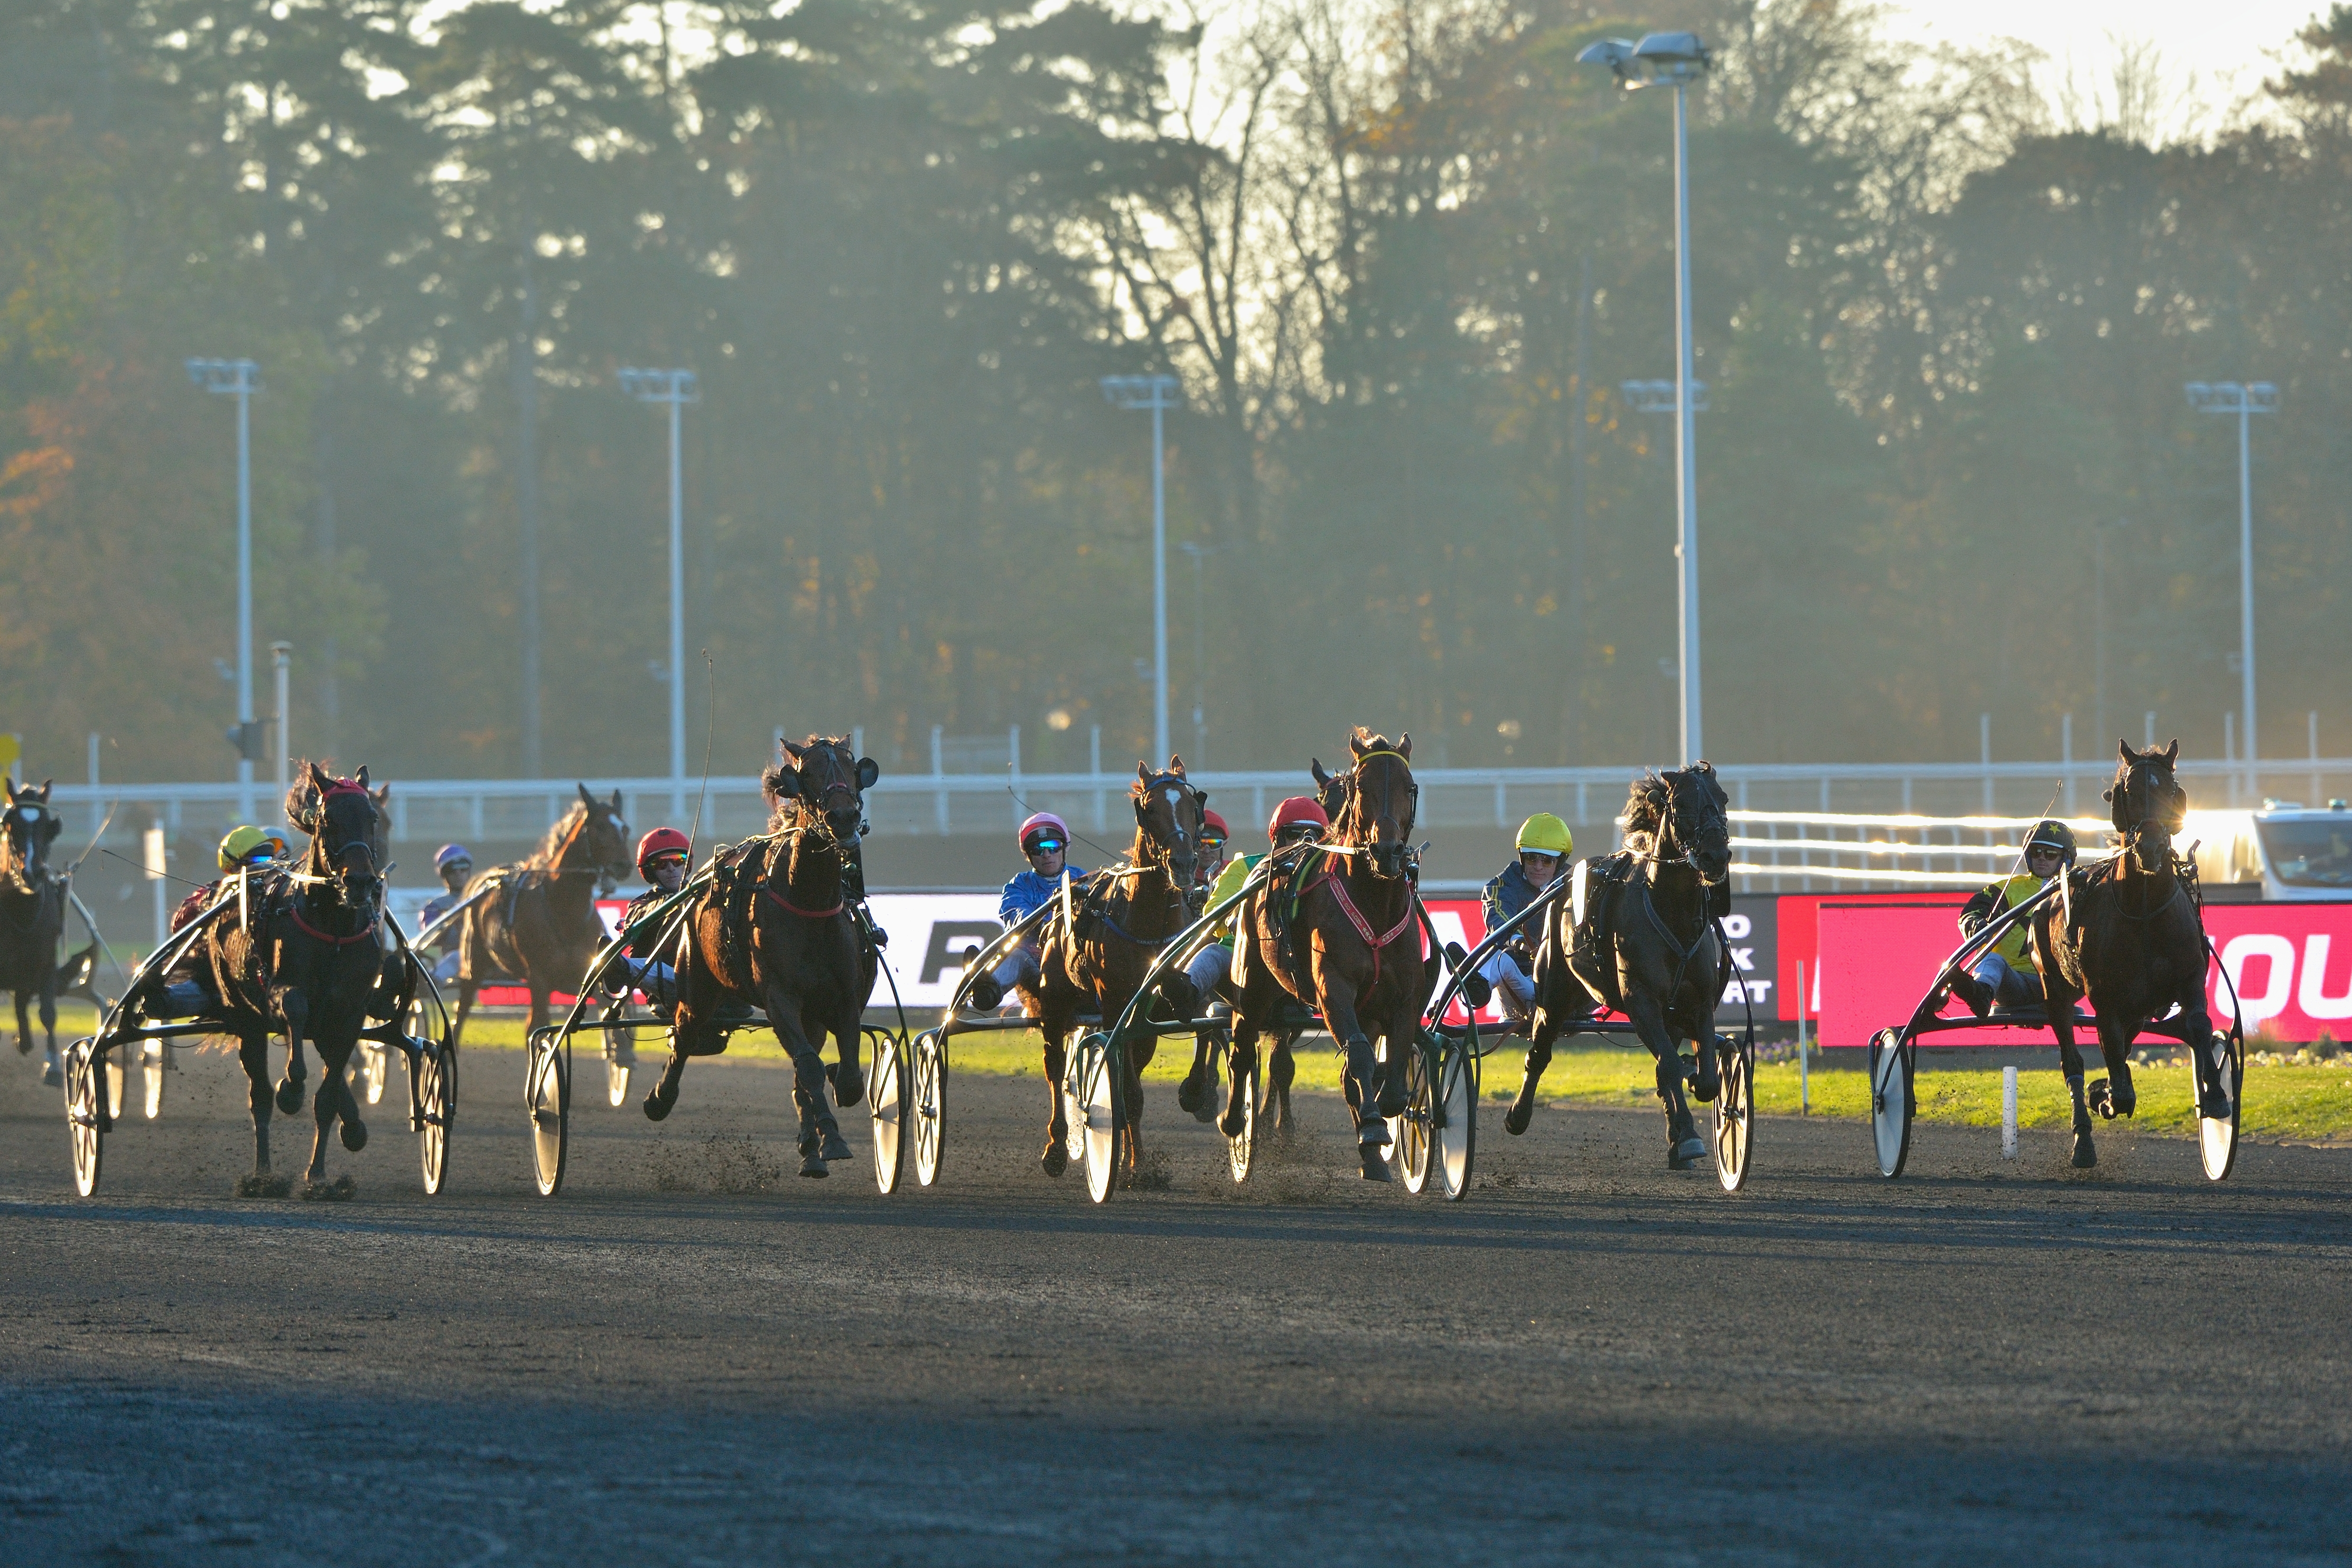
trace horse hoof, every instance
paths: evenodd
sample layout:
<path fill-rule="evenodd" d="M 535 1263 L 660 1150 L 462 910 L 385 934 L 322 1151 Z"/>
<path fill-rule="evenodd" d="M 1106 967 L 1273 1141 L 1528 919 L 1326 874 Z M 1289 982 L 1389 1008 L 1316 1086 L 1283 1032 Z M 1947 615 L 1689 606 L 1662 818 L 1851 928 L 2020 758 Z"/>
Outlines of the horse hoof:
<path fill-rule="evenodd" d="M 837 1105 L 843 1109 L 853 1108 L 859 1104 L 863 1095 L 864 1075 L 858 1068 L 845 1063 L 836 1063 L 831 1072 Z M 827 1157 L 846 1157 L 845 1152 L 843 1155 Z"/>
<path fill-rule="evenodd" d="M 292 1115 L 300 1110 L 302 1085 L 299 1081 L 288 1079 L 281 1080 L 275 1092 L 275 1104 L 281 1114 Z"/>
<path fill-rule="evenodd" d="M 1517 1136 L 1524 1134 L 1531 1121 L 1533 1103 L 1530 1098 L 1521 1097 L 1514 1101 L 1505 1113 L 1504 1127 L 1507 1134 Z"/>
<path fill-rule="evenodd" d="M 851 1150 L 838 1130 L 827 1130 L 824 1135 L 821 1150 L 818 1158 L 823 1161 L 845 1160 L 852 1158 Z M 803 1174 L 809 1173 L 804 1170 Z"/>
<path fill-rule="evenodd" d="M 42 1076 L 42 1082 L 46 1087 L 54 1088 L 61 1087 L 64 1081 L 62 1072 L 53 1060 L 46 1065 Z"/>
<path fill-rule="evenodd" d="M 1206 1100 L 1204 1080 L 1198 1074 L 1189 1074 L 1181 1081 L 1176 1097 L 1180 1110 L 1201 1120 L 1208 1120 L 1202 1112 Z"/>
<path fill-rule="evenodd" d="M 236 1186 L 236 1194 L 241 1198 L 266 1198 L 281 1199 L 290 1195 L 292 1181 L 285 1175 L 268 1172 L 257 1172 L 240 1178 Z"/>
<path fill-rule="evenodd" d="M 17 1048 L 20 1055 L 29 1055 L 32 1048 L 32 1041 L 27 1037 L 19 1039 L 17 1043 Z"/>
<path fill-rule="evenodd" d="M 1066 1169 L 1068 1163 L 1065 1136 L 1057 1134 L 1051 1139 L 1041 1155 L 1041 1163 L 1046 1174 L 1055 1177 L 1060 1177 Z"/>
<path fill-rule="evenodd" d="M 366 1145 L 368 1138 L 367 1129 L 363 1122 L 354 1120 L 345 1120 L 341 1123 L 340 1137 L 343 1147 L 349 1152 L 355 1153 L 362 1151 Z"/>
<path fill-rule="evenodd" d="M 1216 1118 L 1219 1132 L 1229 1140 L 1238 1138 L 1246 1125 L 1247 1107 L 1243 1101 L 1236 1100 L 1228 1105 L 1223 1115 Z"/>
<path fill-rule="evenodd" d="M 330 1182 L 314 1179 L 306 1180 L 300 1194 L 304 1201 L 344 1202 L 355 1195 L 356 1184 L 354 1179 L 347 1173 Z"/>
<path fill-rule="evenodd" d="M 2199 1103 L 2200 1117 L 2213 1120 L 2226 1120 L 2232 1114 L 2228 1096 L 2218 1089 L 2200 1096 Z"/>
<path fill-rule="evenodd" d="M 825 1159 L 823 1155 L 813 1153 L 803 1157 L 798 1174 L 803 1178 L 815 1179 L 825 1179 L 829 1173 Z"/>
<path fill-rule="evenodd" d="M 657 1083 L 648 1093 L 643 1102 L 643 1110 L 648 1120 L 657 1122 L 666 1119 L 674 1106 L 677 1096 L 677 1085 L 665 1081 Z"/>
<path fill-rule="evenodd" d="M 2085 1097 L 2089 1108 L 2105 1120 L 2113 1120 L 2117 1113 L 2113 1099 L 2108 1080 L 2102 1079 L 2095 1080 L 2088 1086 Z"/>
<path fill-rule="evenodd" d="M 1706 1158 L 1706 1149 L 1703 1140 L 1695 1135 L 1682 1140 L 1671 1145 L 1669 1154 L 1669 1168 L 1676 1171 L 1688 1170 Z"/>
<path fill-rule="evenodd" d="M 1389 1164 L 1374 1145 L 1366 1144 L 1360 1146 L 1360 1175 L 1366 1181 L 1387 1183 L 1393 1179 Z"/>
<path fill-rule="evenodd" d="M 2095 1167 L 2098 1162 L 2094 1142 L 2090 1134 L 2086 1131 L 2078 1131 L 2074 1136 L 2071 1162 L 2074 1167 L 2079 1169 L 2088 1169 Z"/>

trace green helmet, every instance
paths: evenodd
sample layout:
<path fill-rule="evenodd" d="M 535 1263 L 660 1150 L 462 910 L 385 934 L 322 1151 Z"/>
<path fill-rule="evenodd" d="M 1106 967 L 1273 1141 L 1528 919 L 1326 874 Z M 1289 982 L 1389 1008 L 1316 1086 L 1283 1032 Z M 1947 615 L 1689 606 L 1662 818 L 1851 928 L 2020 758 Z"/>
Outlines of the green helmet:
<path fill-rule="evenodd" d="M 2059 851 L 2063 864 L 2072 867 L 2077 858 L 2077 846 L 2074 835 L 2066 823 L 2053 819 L 2043 819 L 2036 824 L 2025 841 L 2025 848 L 2028 853 L 2038 845 L 2053 846 Z"/>
<path fill-rule="evenodd" d="M 1527 819 L 1518 831 L 1516 847 L 1521 853 L 1533 852 L 1564 858 L 1573 851 L 1573 842 L 1571 831 L 1560 818 L 1551 813 L 1538 813 Z"/>

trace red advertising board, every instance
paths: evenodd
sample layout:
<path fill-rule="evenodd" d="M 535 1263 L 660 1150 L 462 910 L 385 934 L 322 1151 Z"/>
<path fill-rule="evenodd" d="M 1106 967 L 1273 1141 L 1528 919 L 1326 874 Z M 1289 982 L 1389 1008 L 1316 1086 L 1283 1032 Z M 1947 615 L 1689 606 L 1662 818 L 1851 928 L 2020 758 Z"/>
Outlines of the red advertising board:
<path fill-rule="evenodd" d="M 2207 906 L 2204 919 L 2217 955 L 2208 973 L 2209 1008 L 2217 1022 L 2230 1017 L 2230 982 L 2233 982 L 2246 1027 L 2294 1043 L 2352 1031 L 2352 903 L 2257 903 Z M 1828 901 L 1818 911 L 1822 971 L 1819 1041 L 1828 1047 L 1862 1047 L 1877 1029 L 1903 1025 L 1937 969 L 1959 941 L 1955 921 L 1961 900 L 1946 896 L 1936 904 Z M 1960 1030 L 1927 1037 L 1922 1046 L 2016 1045 L 2030 1037 L 2011 1029 Z"/>

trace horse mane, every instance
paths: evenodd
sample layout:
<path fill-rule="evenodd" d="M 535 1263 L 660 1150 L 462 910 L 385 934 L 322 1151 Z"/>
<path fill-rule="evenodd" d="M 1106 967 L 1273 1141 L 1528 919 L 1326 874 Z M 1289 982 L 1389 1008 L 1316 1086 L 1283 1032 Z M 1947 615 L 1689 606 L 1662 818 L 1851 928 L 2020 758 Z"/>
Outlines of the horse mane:
<path fill-rule="evenodd" d="M 1672 806 L 1672 789 L 1663 775 L 1654 769 L 1645 771 L 1632 782 L 1622 817 L 1624 847 L 1643 855 L 1652 852 Z"/>
<path fill-rule="evenodd" d="M 544 868 L 553 866 L 563 842 L 574 826 L 584 818 L 587 809 L 584 803 L 574 797 L 564 814 L 547 829 L 536 847 L 523 864 L 535 868 Z"/>
<path fill-rule="evenodd" d="M 289 825 L 309 837 L 317 837 L 316 816 L 320 798 L 310 775 L 314 767 L 341 782 L 331 759 L 303 758 L 294 763 L 290 771 L 290 782 L 283 802 L 284 814 Z"/>

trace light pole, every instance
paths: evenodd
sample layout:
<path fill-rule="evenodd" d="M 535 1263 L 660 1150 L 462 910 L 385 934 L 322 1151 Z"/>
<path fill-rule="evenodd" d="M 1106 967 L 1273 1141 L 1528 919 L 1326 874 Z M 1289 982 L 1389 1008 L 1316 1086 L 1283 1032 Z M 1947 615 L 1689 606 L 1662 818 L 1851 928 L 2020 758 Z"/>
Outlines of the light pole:
<path fill-rule="evenodd" d="M 270 646 L 274 674 L 277 736 L 274 750 L 277 761 L 276 786 L 281 798 L 289 784 L 290 764 L 289 680 L 292 644 L 285 641 L 274 641 Z"/>
<path fill-rule="evenodd" d="M 205 392 L 235 395 L 237 401 L 237 627 L 236 667 L 239 761 L 238 769 L 240 821 L 250 821 L 255 815 L 253 788 L 255 758 L 252 652 L 251 529 L 249 414 L 250 397 L 259 390 L 257 364 L 250 359 L 227 360 L 192 358 L 184 363 L 193 384 Z"/>
<path fill-rule="evenodd" d="M 2266 383 L 2249 384 L 2189 382 L 2185 388 L 2189 405 L 2200 413 L 2236 416 L 2239 423 L 2241 527 L 2240 532 L 2242 733 L 2247 792 L 2252 795 L 2257 790 L 2256 699 L 2252 539 L 2250 448 L 2250 422 L 2252 415 L 2275 413 L 2278 405 L 2276 385 Z"/>
<path fill-rule="evenodd" d="M 1187 541 L 1176 547 L 1190 557 L 1193 565 L 1195 625 L 1195 698 L 1192 711 L 1196 754 L 1191 764 L 1195 771 L 1205 767 L 1205 643 L 1203 594 L 1204 558 L 1223 547 Z"/>
<path fill-rule="evenodd" d="M 1169 725 L 1165 560 L 1164 460 L 1164 412 L 1177 404 L 1178 380 L 1171 374 L 1102 377 L 1099 384 L 1108 401 L 1124 410 L 1150 409 L 1153 422 L 1153 463 L 1154 664 L 1155 675 L 1153 766 L 1160 766 L 1171 752 Z"/>
<path fill-rule="evenodd" d="M 2106 620 L 2105 585 L 2105 552 L 2109 531 L 2129 525 L 2126 518 L 2095 520 L 2093 524 L 2095 552 L 2095 744 L 2103 746 L 2106 729 Z"/>
<path fill-rule="evenodd" d="M 700 401 L 696 374 L 688 370 L 622 368 L 617 374 L 621 388 L 642 403 L 667 405 L 669 449 L 669 643 L 671 816 L 675 819 L 685 816 L 686 759 L 683 663 L 682 478 L 682 406 Z"/>
<path fill-rule="evenodd" d="M 1695 761 L 1703 754 L 1694 430 L 1693 365 L 1694 351 L 1690 297 L 1687 87 L 1708 68 L 1710 53 L 1695 33 L 1652 33 L 1636 43 L 1615 39 L 1596 42 L 1579 54 L 1580 62 L 1605 63 L 1627 89 L 1669 85 L 1674 89 L 1675 170 L 1676 415 L 1679 587 L 1678 601 L 1682 761 Z"/>

